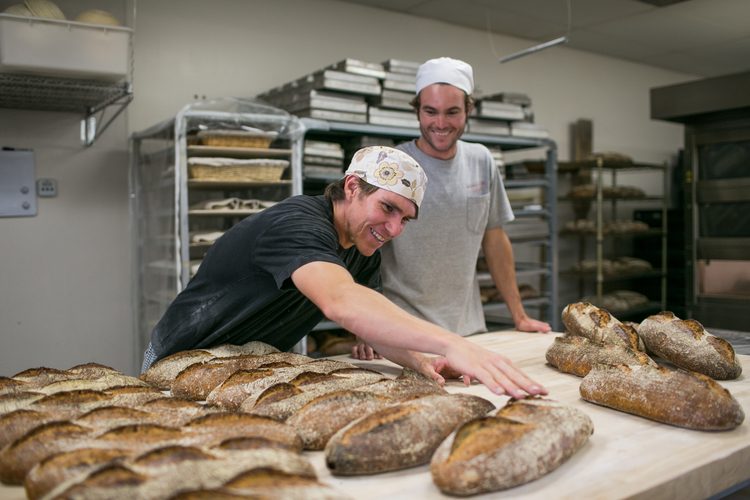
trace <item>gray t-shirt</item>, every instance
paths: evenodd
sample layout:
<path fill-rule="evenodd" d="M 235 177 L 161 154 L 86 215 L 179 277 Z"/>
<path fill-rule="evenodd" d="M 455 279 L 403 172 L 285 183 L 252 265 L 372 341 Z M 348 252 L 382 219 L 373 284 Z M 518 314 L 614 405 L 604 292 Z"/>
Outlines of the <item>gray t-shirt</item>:
<path fill-rule="evenodd" d="M 455 158 L 448 160 L 440 160 L 426 155 L 419 150 L 414 140 L 397 147 L 411 156 L 426 170 L 428 178 L 426 194 L 419 211 L 419 219 L 409 222 L 401 235 L 381 248 L 381 275 L 384 294 L 407 311 L 461 335 L 468 335 L 486 330 L 476 271 L 476 264 L 485 231 L 513 220 L 514 216 L 501 178 L 489 150 L 484 145 L 459 141 Z"/>

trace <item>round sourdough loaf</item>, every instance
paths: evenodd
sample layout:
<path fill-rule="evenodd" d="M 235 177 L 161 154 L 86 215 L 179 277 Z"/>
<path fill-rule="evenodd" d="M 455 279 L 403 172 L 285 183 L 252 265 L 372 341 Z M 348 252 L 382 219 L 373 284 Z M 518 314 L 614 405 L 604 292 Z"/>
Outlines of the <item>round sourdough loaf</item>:
<path fill-rule="evenodd" d="M 710 333 L 697 320 L 681 320 L 671 312 L 667 311 L 646 318 L 640 325 L 638 331 L 646 346 L 647 350 L 679 367 L 698 372 L 719 380 L 735 379 L 741 375 L 742 368 L 730 343 L 725 340 Z"/>

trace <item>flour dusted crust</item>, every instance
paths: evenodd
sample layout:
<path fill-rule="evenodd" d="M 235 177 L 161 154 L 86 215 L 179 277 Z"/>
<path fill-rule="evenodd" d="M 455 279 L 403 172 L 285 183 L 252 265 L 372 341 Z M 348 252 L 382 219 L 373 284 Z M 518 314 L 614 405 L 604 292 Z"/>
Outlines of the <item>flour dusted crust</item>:
<path fill-rule="evenodd" d="M 206 398 L 207 403 L 231 410 L 238 410 L 245 401 L 250 399 L 247 405 L 254 404 L 255 399 L 264 391 L 273 385 L 290 381 L 304 372 L 319 373 L 329 373 L 336 370 L 355 367 L 350 363 L 336 360 L 320 359 L 302 365 L 276 368 L 268 367 L 249 370 L 241 370 L 234 373 L 218 386 L 211 391 Z"/>
<path fill-rule="evenodd" d="M 220 358 L 251 355 L 256 356 L 279 352 L 276 348 L 262 342 L 252 341 L 242 345 L 223 344 L 212 348 L 187 350 L 178 352 L 165 357 L 157 361 L 140 376 L 142 380 L 155 387 L 165 390 L 169 390 L 175 378 L 186 368 L 197 363 L 204 363 L 215 358 Z"/>
<path fill-rule="evenodd" d="M 503 407 L 487 415 L 466 422 L 443 441 L 431 459 L 430 469 L 434 483 L 444 493 L 464 496 L 506 489 L 535 480 L 557 468 L 582 447 L 593 432 L 593 423 L 586 414 L 572 407 L 547 399 L 531 397 L 521 400 L 511 400 Z"/>
<path fill-rule="evenodd" d="M 65 478 L 61 483 L 59 473 L 49 469 L 36 471 L 28 476 L 34 483 L 35 491 L 46 491 L 47 497 L 100 499 L 123 498 L 169 498 L 183 490 L 221 488 L 226 484 L 231 484 L 252 471 L 277 472 L 290 478 L 305 478 L 315 482 L 315 472 L 308 459 L 297 453 L 283 449 L 269 448 L 246 450 L 231 450 L 185 445 L 176 445 L 150 450 L 137 456 L 116 460 L 103 460 L 92 467 L 83 467 L 76 471 L 74 466 L 67 469 Z M 90 450 L 80 450 L 65 457 L 72 464 L 82 459 L 81 454 Z M 53 480 L 46 480 L 45 473 L 58 474 Z M 65 464 L 56 464 L 60 470 Z M 99 457 L 94 457 L 92 462 L 97 462 Z M 50 490 L 50 484 L 57 484 Z"/>
<path fill-rule="evenodd" d="M 307 403 L 319 396 L 335 391 L 359 387 L 374 383 L 383 379 L 383 374 L 369 370 L 353 368 L 349 369 L 337 370 L 328 374 L 316 374 L 321 378 L 311 383 L 295 383 L 298 379 L 293 379 L 289 384 L 281 384 L 283 393 L 274 397 L 263 397 L 277 386 L 273 386 L 265 391 L 255 400 L 249 399 L 241 405 L 240 410 L 248 413 L 270 417 L 280 421 L 285 421 L 293 414 Z"/>
<path fill-rule="evenodd" d="M 646 364 L 657 365 L 646 353 L 617 344 L 600 344 L 583 337 L 572 335 L 566 335 L 561 337 L 556 337 L 546 352 L 545 356 L 548 363 L 564 373 L 569 373 L 581 377 L 585 376 L 595 364 L 601 363 L 608 364 Z"/>
<path fill-rule="evenodd" d="M 403 469 L 427 463 L 440 443 L 454 428 L 462 423 L 487 413 L 495 408 L 492 403 L 478 396 L 459 394 L 429 396 L 387 407 L 358 419 L 352 422 L 332 436 L 325 447 L 326 464 L 333 475 L 352 475 L 371 474 Z"/>
<path fill-rule="evenodd" d="M 170 386 L 173 395 L 199 401 L 205 400 L 209 393 L 234 373 L 240 370 L 246 370 L 260 368 L 271 365 L 279 367 L 284 366 L 297 366 L 314 361 L 314 359 L 300 354 L 285 352 L 276 352 L 260 355 L 245 354 L 211 359 L 207 361 L 191 364 L 177 374 Z"/>
<path fill-rule="evenodd" d="M 583 379 L 580 386 L 580 395 L 587 401 L 664 423 L 696 430 L 730 430 L 740 425 L 744 419 L 743 409 L 729 391 L 711 378 L 699 373 L 648 365 L 596 365 Z"/>
<path fill-rule="evenodd" d="M 616 344 L 636 350 L 643 350 L 637 331 L 631 325 L 622 323 L 608 312 L 587 302 L 579 302 L 567 305 L 562 312 L 562 320 L 568 332 L 572 335 L 581 336 L 598 343 Z"/>
<path fill-rule="evenodd" d="M 741 365 L 736 357 L 734 349 L 729 342 L 706 331 L 702 324 L 695 320 L 681 320 L 671 312 L 667 311 L 647 317 L 639 326 L 639 332 L 648 350 L 656 355 L 682 368 L 698 372 L 719 380 L 737 379 L 742 371 Z"/>

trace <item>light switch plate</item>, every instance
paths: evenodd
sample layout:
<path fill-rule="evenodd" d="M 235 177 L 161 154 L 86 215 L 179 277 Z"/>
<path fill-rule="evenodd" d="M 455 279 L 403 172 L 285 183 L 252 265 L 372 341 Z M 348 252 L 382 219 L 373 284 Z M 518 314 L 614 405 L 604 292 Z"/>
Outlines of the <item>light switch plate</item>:
<path fill-rule="evenodd" d="M 37 216 L 37 199 L 35 187 L 34 162 L 33 151 L 29 150 L 4 149 L 0 151 L 0 217 L 12 217 Z"/>

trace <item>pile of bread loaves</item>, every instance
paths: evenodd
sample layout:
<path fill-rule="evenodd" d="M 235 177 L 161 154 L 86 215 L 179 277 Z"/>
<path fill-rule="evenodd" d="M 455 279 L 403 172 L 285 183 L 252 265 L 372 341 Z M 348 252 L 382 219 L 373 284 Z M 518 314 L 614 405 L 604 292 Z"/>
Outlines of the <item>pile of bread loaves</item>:
<path fill-rule="evenodd" d="M 323 450 L 328 468 L 335 475 L 375 474 L 429 463 L 435 484 L 446 493 L 466 495 L 507 488 L 536 479 L 558 467 L 584 444 L 593 430 L 591 420 L 578 410 L 544 398 L 513 399 L 500 409 L 482 397 L 450 393 L 417 373 L 406 369 L 396 378 L 340 361 L 280 352 L 265 344 L 254 342 L 244 345 L 181 352 L 160 360 L 138 379 L 95 363 L 65 369 L 37 368 L 0 378 L 0 479 L 3 483 L 24 486 L 29 499 L 92 498 L 345 498 L 340 492 L 320 482 L 304 450 Z"/>
<path fill-rule="evenodd" d="M 621 322 L 605 310 L 586 302 L 569 304 L 563 311 L 562 319 L 566 329 L 566 336 L 557 337 L 546 353 L 547 362 L 563 372 L 583 377 L 580 387 L 581 397 L 588 401 L 664 423 L 696 430 L 730 430 L 740 425 L 744 419 L 744 411 L 728 390 L 715 381 L 739 378 L 742 370 L 731 345 L 725 340 L 711 334 L 697 321 L 680 319 L 670 312 L 662 312 L 647 318 L 639 324 Z"/>

